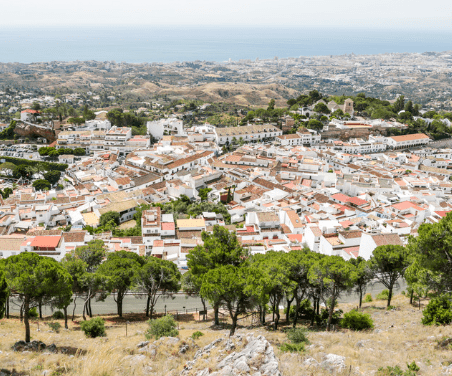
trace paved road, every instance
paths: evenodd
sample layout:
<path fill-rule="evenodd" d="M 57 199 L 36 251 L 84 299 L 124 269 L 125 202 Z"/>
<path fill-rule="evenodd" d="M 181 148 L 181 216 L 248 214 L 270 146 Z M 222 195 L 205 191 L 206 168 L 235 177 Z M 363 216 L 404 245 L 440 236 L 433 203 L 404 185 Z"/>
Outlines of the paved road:
<path fill-rule="evenodd" d="M 185 309 L 192 312 L 196 309 L 201 310 L 202 304 L 200 298 L 188 297 L 181 294 L 172 299 L 164 299 L 160 298 L 157 304 L 156 311 L 159 313 L 165 311 L 165 304 L 167 311 L 175 312 L 177 310 L 182 313 Z M 125 296 L 123 307 L 123 313 L 143 313 L 146 305 L 146 300 L 144 297 L 140 299 L 132 295 Z M 108 296 L 105 302 L 97 302 L 93 299 L 91 305 L 94 314 L 107 314 L 116 313 L 116 304 L 112 296 Z M 380 284 L 375 284 L 368 287 L 367 292 L 372 294 L 373 298 L 380 292 L 386 288 Z M 343 294 L 339 302 L 343 303 L 358 302 L 358 298 L 356 294 Z M 77 299 L 75 313 L 81 316 L 83 308 L 83 303 L 81 299 Z M 394 294 L 400 294 L 401 290 L 406 290 L 406 282 L 402 280 L 399 283 L 399 287 L 394 289 Z M 13 302 L 10 305 L 10 312 L 14 314 L 19 312 L 20 307 Z M 50 307 L 43 307 L 43 316 L 52 314 Z M 68 309 L 68 313 L 72 313 L 73 305 L 71 304 Z"/>
<path fill-rule="evenodd" d="M 199 310 L 203 309 L 203 308 L 200 298 L 189 297 L 185 297 L 185 295 L 178 295 L 173 299 L 164 299 L 160 298 L 157 304 L 156 311 L 160 313 L 165 311 L 165 304 L 167 311 L 174 311 L 178 310 L 180 312 L 184 311 L 184 306 L 188 311 L 193 311 L 197 308 Z M 123 309 L 123 313 L 144 313 L 146 305 L 146 300 L 144 297 L 140 299 L 132 295 L 128 295 L 124 298 Z M 117 312 L 116 303 L 111 295 L 103 302 L 96 302 L 94 298 L 91 303 L 93 314 L 108 314 Z M 82 299 L 77 299 L 75 312 L 77 315 L 81 315 L 83 310 L 83 303 Z M 12 302 L 12 305 L 10 302 L 10 313 L 19 313 L 20 307 Z M 50 307 L 43 307 L 43 315 L 51 315 L 52 313 Z M 73 308 L 73 304 L 71 304 L 68 309 L 68 313 L 72 313 Z"/>

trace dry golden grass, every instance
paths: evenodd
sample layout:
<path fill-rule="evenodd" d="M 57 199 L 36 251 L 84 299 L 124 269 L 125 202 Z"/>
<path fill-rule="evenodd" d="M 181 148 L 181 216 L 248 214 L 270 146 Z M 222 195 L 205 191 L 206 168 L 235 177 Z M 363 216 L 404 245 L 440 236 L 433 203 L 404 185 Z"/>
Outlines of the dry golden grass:
<path fill-rule="evenodd" d="M 111 316 L 106 318 L 107 337 L 91 339 L 86 338 L 79 328 L 79 324 L 70 322 L 70 330 L 62 330 L 58 333 L 50 332 L 45 320 L 39 324 L 42 331 L 38 332 L 36 323 L 32 322 L 32 340 L 40 340 L 47 344 L 55 343 L 59 347 L 68 347 L 77 348 L 83 351 L 74 355 L 42 353 L 15 353 L 10 349 L 13 344 L 24 337 L 23 324 L 16 319 L 0 320 L 0 368 L 19 371 L 31 376 L 42 376 L 45 369 L 50 371 L 47 375 L 107 376 L 120 375 L 179 375 L 187 362 L 193 360 L 197 347 L 201 348 L 220 337 L 225 338 L 228 334 L 228 329 L 212 330 L 210 322 L 196 322 L 192 320 L 179 321 L 180 342 L 172 345 L 168 344 L 157 346 L 156 354 L 141 352 L 137 347 L 138 343 L 145 340 L 144 334 L 148 326 L 145 321 L 136 321 L 128 325 L 128 336 L 126 337 L 124 321 Z M 337 354 L 345 357 L 347 367 L 342 375 L 373 375 L 381 367 L 400 365 L 405 370 L 406 364 L 415 361 L 421 369 L 419 375 L 440 375 L 443 371 L 443 366 L 452 362 L 452 354 L 450 350 L 436 349 L 437 341 L 444 337 L 452 337 L 452 327 L 430 327 L 421 325 L 422 311 L 408 304 L 408 299 L 403 296 L 396 296 L 392 304 L 397 307 L 397 311 L 385 311 L 386 302 L 380 301 L 362 304 L 364 311 L 370 313 L 375 323 L 375 330 L 360 332 L 341 330 L 328 333 L 323 330 L 314 328 L 308 334 L 311 344 L 303 354 L 280 353 L 278 346 L 286 340 L 284 325 L 274 332 L 262 327 L 247 327 L 252 322 L 248 319 L 241 321 L 246 326 L 240 328 L 238 332 L 242 334 L 251 333 L 264 335 L 274 347 L 276 354 L 280 361 L 280 370 L 284 376 L 312 375 L 312 376 L 329 374 L 319 367 L 308 367 L 303 364 L 307 358 L 313 358 L 320 362 L 325 354 Z M 228 354 L 219 346 L 197 364 L 193 371 L 205 368 L 212 368 Z M 198 329 L 205 335 L 193 342 L 189 337 Z M 184 354 L 178 354 L 181 343 L 189 343 L 189 350 Z M 346 312 L 355 307 L 353 304 L 343 304 L 339 307 Z M 358 341 L 365 341 L 363 347 L 357 347 Z M 129 316 L 128 320 L 137 319 Z"/>

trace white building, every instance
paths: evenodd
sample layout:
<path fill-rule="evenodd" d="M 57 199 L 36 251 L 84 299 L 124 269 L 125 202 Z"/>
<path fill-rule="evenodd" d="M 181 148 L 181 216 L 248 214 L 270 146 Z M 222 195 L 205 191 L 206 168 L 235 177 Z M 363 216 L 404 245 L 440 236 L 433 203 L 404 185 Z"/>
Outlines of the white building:
<path fill-rule="evenodd" d="M 395 149 L 404 148 L 409 148 L 409 147 L 426 145 L 431 141 L 427 135 L 420 133 L 416 134 L 412 134 L 400 136 L 396 136 L 388 137 L 387 140 L 388 146 Z"/>
<path fill-rule="evenodd" d="M 241 138 L 244 142 L 261 141 L 267 139 L 273 139 L 278 136 L 282 135 L 282 130 L 274 126 L 269 124 L 265 124 L 261 125 L 253 124 L 255 125 L 250 125 L 235 127 L 231 127 L 221 128 L 215 127 L 216 141 L 218 145 L 230 144 L 234 139 L 238 142 Z"/>
<path fill-rule="evenodd" d="M 173 134 L 184 135 L 183 121 L 175 118 L 169 118 L 167 119 L 162 119 L 155 121 L 151 121 L 147 122 L 147 130 L 149 135 L 152 135 L 152 137 L 159 140 L 162 139 L 165 132 L 168 134 Z"/>

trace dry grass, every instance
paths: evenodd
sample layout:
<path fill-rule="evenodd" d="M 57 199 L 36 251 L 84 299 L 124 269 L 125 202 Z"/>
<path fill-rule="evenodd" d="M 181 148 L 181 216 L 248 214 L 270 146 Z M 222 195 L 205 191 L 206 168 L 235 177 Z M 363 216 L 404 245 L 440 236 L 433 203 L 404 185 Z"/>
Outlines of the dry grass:
<path fill-rule="evenodd" d="M 73 355 L 42 353 L 15 353 L 10 349 L 13 344 L 24 337 L 23 325 L 16 319 L 0 320 L 0 368 L 19 371 L 26 375 L 42 376 L 44 370 L 51 370 L 47 375 L 109 376 L 118 375 L 179 375 L 186 363 L 192 360 L 197 350 L 197 345 L 201 348 L 218 338 L 228 336 L 228 329 L 215 330 L 210 327 L 211 322 L 179 321 L 181 342 L 173 345 L 165 344 L 157 347 L 157 354 L 141 353 L 136 344 L 145 340 L 144 335 L 148 324 L 144 321 L 136 321 L 128 325 L 128 336 L 126 337 L 124 320 L 119 320 L 114 317 L 107 317 L 107 338 L 87 339 L 79 329 L 79 324 L 70 322 L 70 330 L 61 330 L 59 334 L 51 332 L 45 322 L 40 323 L 41 331 L 38 332 L 36 323 L 32 323 L 32 339 L 42 341 L 47 344 L 55 343 L 59 347 L 74 347 L 86 352 Z M 343 375 L 373 375 L 381 367 L 400 365 L 405 370 L 406 364 L 415 361 L 421 367 L 419 375 L 440 375 L 443 371 L 443 366 L 452 363 L 452 354 L 450 350 L 440 350 L 436 348 L 437 341 L 444 337 L 452 337 L 452 327 L 426 327 L 421 324 L 422 311 L 408 304 L 408 299 L 403 296 L 396 296 L 393 301 L 396 311 L 386 311 L 384 302 L 364 303 L 364 310 L 372 315 L 375 325 L 375 331 L 357 332 L 343 330 L 327 333 L 322 330 L 312 330 L 308 335 L 311 342 L 305 353 L 299 354 L 280 353 L 278 346 L 286 340 L 283 326 L 277 331 L 270 331 L 263 327 L 253 328 L 244 327 L 239 329 L 240 334 L 252 332 L 256 335 L 263 334 L 272 344 L 279 359 L 281 370 L 284 376 L 313 375 L 327 375 L 320 367 L 307 367 L 302 364 L 309 356 L 320 362 L 325 354 L 333 353 L 345 357 L 347 367 Z M 219 347 L 198 364 L 194 370 L 207 367 L 213 368 L 227 354 Z M 184 354 L 178 354 L 181 343 L 189 343 L 189 350 Z M 189 338 L 194 332 L 200 330 L 205 335 L 194 341 Z M 353 308 L 353 304 L 344 304 L 339 307 L 346 312 Z M 364 346 L 357 348 L 356 343 L 364 340 Z M 244 319 L 243 324 L 248 325 L 251 321 Z M 141 359 L 136 355 L 144 355 Z"/>

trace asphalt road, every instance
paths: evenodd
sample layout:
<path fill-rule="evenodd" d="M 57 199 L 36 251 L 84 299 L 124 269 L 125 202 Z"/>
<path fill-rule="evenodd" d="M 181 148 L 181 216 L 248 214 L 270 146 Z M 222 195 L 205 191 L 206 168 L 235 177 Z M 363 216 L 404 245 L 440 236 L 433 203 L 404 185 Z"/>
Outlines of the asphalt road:
<path fill-rule="evenodd" d="M 155 309 L 158 313 L 165 312 L 165 305 L 167 312 L 175 313 L 177 311 L 181 313 L 186 311 L 192 312 L 197 309 L 202 311 L 203 307 L 200 298 L 190 297 L 181 294 L 175 296 L 174 299 L 164 299 L 160 298 Z M 137 298 L 132 295 L 127 295 L 124 300 L 123 307 L 123 313 L 144 313 L 146 302 L 146 298 Z M 97 302 L 93 299 L 91 304 L 92 310 L 94 315 L 99 314 L 113 314 L 117 311 L 115 301 L 111 295 L 103 302 Z M 386 288 L 382 285 L 378 283 L 367 287 L 367 293 L 371 293 L 374 298 L 380 292 Z M 345 303 L 358 302 L 358 298 L 356 294 L 343 294 L 338 303 Z M 394 295 L 399 294 L 401 291 L 406 290 L 406 282 L 400 279 L 398 288 L 394 288 Z M 83 308 L 83 303 L 82 299 L 77 299 L 75 314 L 81 316 Z M 10 302 L 10 312 L 14 314 L 19 312 L 20 306 L 14 302 Z M 43 316 L 52 315 L 50 307 L 43 307 Z M 73 307 L 72 303 L 68 309 L 68 313 L 72 313 Z"/>

